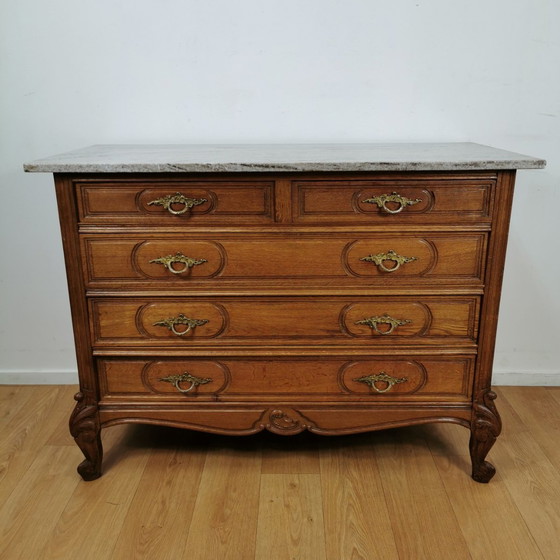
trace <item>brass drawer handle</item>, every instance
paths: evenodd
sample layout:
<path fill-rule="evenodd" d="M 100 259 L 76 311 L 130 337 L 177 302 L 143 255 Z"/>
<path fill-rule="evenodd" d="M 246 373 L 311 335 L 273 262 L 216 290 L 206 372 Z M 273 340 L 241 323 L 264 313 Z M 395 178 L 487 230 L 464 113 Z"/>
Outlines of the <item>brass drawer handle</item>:
<path fill-rule="evenodd" d="M 392 192 L 391 194 L 384 194 L 361 201 L 365 203 L 377 204 L 378 208 L 382 209 L 389 214 L 399 214 L 405 207 L 414 205 L 422 201 L 419 199 L 415 199 L 413 200 L 401 195 L 396 192 Z M 393 202 L 399 205 L 396 209 L 393 210 L 387 206 L 387 202 Z"/>
<path fill-rule="evenodd" d="M 186 317 L 184 314 L 180 314 L 176 317 L 160 320 L 152 325 L 165 327 L 172 331 L 175 335 L 179 336 L 183 336 L 190 332 L 190 331 L 198 326 L 204 325 L 210 321 L 203 319 L 194 319 Z M 176 331 L 176 325 L 185 325 L 188 327 L 182 331 Z"/>
<path fill-rule="evenodd" d="M 176 194 L 170 195 L 148 202 L 148 205 L 155 205 L 162 206 L 172 214 L 175 215 L 182 215 L 193 207 L 207 202 L 207 199 L 202 198 L 200 199 L 196 199 L 187 197 L 181 193 L 177 192 Z M 174 205 L 182 204 L 183 208 L 179 210 L 175 210 L 171 207 Z"/>
<path fill-rule="evenodd" d="M 212 382 L 214 380 L 211 378 L 200 378 L 192 375 L 187 372 L 179 375 L 174 375 L 159 379 L 160 381 L 167 382 L 171 383 L 179 392 L 184 393 L 188 393 L 192 391 L 195 387 Z M 189 389 L 182 389 L 180 384 L 184 382 L 189 382 L 190 384 Z"/>
<path fill-rule="evenodd" d="M 399 326 L 411 323 L 413 321 L 406 319 L 396 319 L 389 316 L 385 314 L 386 315 L 372 317 L 357 321 L 355 324 L 362 324 L 366 325 L 370 327 L 377 333 L 381 335 L 388 335 L 392 333 Z M 389 325 L 389 330 L 380 330 L 378 327 L 379 324 L 385 324 Z"/>
<path fill-rule="evenodd" d="M 390 390 L 396 384 L 401 384 L 409 380 L 406 378 L 396 378 L 389 375 L 382 371 L 379 374 L 366 376 L 354 379 L 354 381 L 366 384 L 372 389 L 379 393 L 384 393 Z M 377 386 L 378 382 L 382 384 L 382 388 Z"/>
<path fill-rule="evenodd" d="M 366 257 L 360 258 L 361 261 L 372 262 L 382 270 L 385 272 L 394 272 L 399 269 L 402 264 L 410 262 L 417 260 L 417 257 L 408 257 L 397 254 L 394 250 L 390 250 L 385 253 L 381 253 L 374 255 L 370 255 Z M 384 261 L 391 261 L 397 263 L 392 268 L 388 268 L 384 266 Z"/>
<path fill-rule="evenodd" d="M 175 274 L 182 274 L 194 266 L 208 262 L 206 259 L 196 259 L 186 256 L 179 252 L 175 255 L 168 255 L 164 257 L 157 258 L 149 261 L 151 263 L 161 264 L 171 272 Z M 174 267 L 174 263 L 184 263 L 183 267 L 178 269 Z"/>

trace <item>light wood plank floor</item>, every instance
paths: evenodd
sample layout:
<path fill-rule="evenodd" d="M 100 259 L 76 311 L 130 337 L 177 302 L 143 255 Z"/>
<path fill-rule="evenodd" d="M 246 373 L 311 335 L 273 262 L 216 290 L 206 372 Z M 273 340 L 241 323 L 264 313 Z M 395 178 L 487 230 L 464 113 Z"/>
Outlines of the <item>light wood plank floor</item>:
<path fill-rule="evenodd" d="M 103 478 L 85 484 L 74 470 L 83 457 L 69 435 L 66 424 L 76 386 L 4 386 L 0 390 L 0 560 L 150 559 L 230 560 L 457 560 L 462 559 L 531 560 L 560 558 L 560 388 L 504 387 L 497 389 L 505 429 L 489 456 L 499 472 L 487 486 L 475 483 L 469 478 L 468 431 L 460 426 L 440 424 L 326 439 L 308 434 L 284 438 L 266 433 L 247 438 L 223 437 L 149 426 L 117 426 L 103 431 L 105 450 Z"/>

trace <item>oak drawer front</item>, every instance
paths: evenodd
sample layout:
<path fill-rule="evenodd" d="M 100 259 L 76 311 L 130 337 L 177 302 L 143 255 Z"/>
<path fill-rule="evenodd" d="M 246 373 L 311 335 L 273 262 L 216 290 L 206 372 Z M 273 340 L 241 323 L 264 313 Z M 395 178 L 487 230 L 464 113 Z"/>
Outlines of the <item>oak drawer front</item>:
<path fill-rule="evenodd" d="M 494 179 L 470 180 L 423 180 L 406 178 L 390 180 L 335 180 L 295 181 L 292 186 L 293 219 L 295 223 L 320 224 L 352 224 L 356 225 L 371 224 L 380 225 L 418 223 L 424 224 L 435 223 L 451 224 L 480 222 L 485 223 L 490 222 L 491 214 Z"/>
<path fill-rule="evenodd" d="M 250 234 L 226 237 L 213 235 L 173 237 L 169 236 L 130 238 L 122 236 L 82 235 L 82 248 L 85 264 L 86 283 L 92 287 L 142 282 L 181 287 L 188 285 L 205 284 L 213 289 L 245 283 L 263 285 L 293 284 L 303 286 L 309 285 L 315 279 L 345 286 L 414 283 L 481 283 L 483 277 L 487 237 L 487 233 L 468 233 L 395 236 L 387 234 L 369 235 L 334 235 L 327 233 L 321 235 L 303 234 L 292 236 L 281 234 L 266 236 Z"/>
<path fill-rule="evenodd" d="M 274 182 L 249 180 L 241 181 L 232 180 L 226 181 L 140 181 L 132 182 L 123 180 L 106 182 L 76 182 L 79 217 L 82 223 L 117 224 L 143 224 L 177 226 L 199 225 L 250 224 L 263 224 L 274 222 Z"/>
<path fill-rule="evenodd" d="M 97 360 L 103 401 L 109 403 L 113 400 L 130 400 L 177 401 L 185 403 L 204 401 L 250 401 L 267 399 L 304 400 L 310 397 L 320 397 L 346 401 L 384 402 L 397 400 L 424 401 L 466 401 L 471 391 L 474 357 L 466 355 L 447 356 L 352 357 L 324 358 L 313 357 L 229 358 L 210 360 L 205 358 L 144 360 L 111 358 Z"/>
<path fill-rule="evenodd" d="M 203 345 L 217 346 L 232 345 L 271 345 L 334 344 L 371 347 L 378 345 L 419 344 L 423 345 L 449 343 L 473 345 L 476 341 L 478 324 L 479 302 L 477 297 L 450 298 L 376 297 L 363 298 L 341 297 L 245 297 L 233 298 L 176 298 L 141 300 L 137 299 L 95 299 L 91 304 L 93 321 L 94 343 L 101 346 L 112 345 L 129 345 L 170 346 L 187 348 Z"/>

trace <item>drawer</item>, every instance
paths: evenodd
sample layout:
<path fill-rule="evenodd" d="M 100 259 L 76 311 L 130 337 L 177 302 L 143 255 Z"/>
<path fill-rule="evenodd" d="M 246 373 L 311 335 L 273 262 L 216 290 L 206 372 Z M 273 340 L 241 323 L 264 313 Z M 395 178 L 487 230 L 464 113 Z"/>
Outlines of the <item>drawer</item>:
<path fill-rule="evenodd" d="M 321 397 L 325 400 L 379 402 L 396 401 L 465 401 L 470 397 L 473 374 L 474 357 L 467 355 L 448 356 L 348 357 L 275 357 L 268 359 L 250 357 L 209 360 L 204 358 L 143 360 L 111 358 L 98 360 L 102 404 L 114 401 L 176 401 L 186 403 L 205 401 L 272 401 L 280 399 L 292 401 Z"/>
<path fill-rule="evenodd" d="M 166 226 L 205 225 L 223 225 L 264 224 L 274 222 L 274 182 L 269 180 L 220 180 L 208 181 L 196 180 L 130 181 L 124 180 L 76 182 L 79 218 L 82 223 L 101 224 L 146 224 Z"/>
<path fill-rule="evenodd" d="M 480 179 L 422 179 L 406 177 L 378 180 L 302 180 L 292 183 L 293 222 L 305 224 L 351 224 L 355 225 L 372 224 L 378 225 L 399 224 L 450 224 L 479 222 L 489 223 L 491 218 L 492 200 L 495 177 Z"/>
<path fill-rule="evenodd" d="M 94 342 L 97 346 L 126 345 L 170 346 L 176 347 L 258 345 L 277 346 L 324 344 L 373 347 L 380 345 L 419 344 L 475 344 L 477 336 L 479 301 L 476 297 L 451 298 L 435 297 L 388 297 L 363 298 L 341 297 L 247 297 L 233 298 L 157 298 L 146 300 L 117 298 L 95 299 L 91 302 Z"/>
<path fill-rule="evenodd" d="M 350 287 L 357 286 L 398 286 L 402 284 L 480 284 L 483 278 L 486 249 L 487 233 L 472 233 L 413 235 L 368 234 L 357 236 L 353 234 L 279 234 L 267 236 L 252 234 L 221 236 L 215 234 L 182 236 L 133 237 L 98 235 L 84 235 L 81 239 L 87 285 L 91 287 L 123 286 L 141 283 L 155 287 L 168 286 L 182 288 L 188 285 L 210 288 L 214 290 L 243 286 L 309 286 L 313 284 Z"/>

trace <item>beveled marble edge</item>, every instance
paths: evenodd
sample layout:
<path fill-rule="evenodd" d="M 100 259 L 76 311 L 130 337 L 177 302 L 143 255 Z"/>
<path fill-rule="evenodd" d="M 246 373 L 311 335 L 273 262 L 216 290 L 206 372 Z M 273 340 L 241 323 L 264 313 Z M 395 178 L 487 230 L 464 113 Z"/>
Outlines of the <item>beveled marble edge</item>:
<path fill-rule="evenodd" d="M 123 173 L 202 172 L 316 172 L 418 171 L 536 169 L 545 167 L 546 162 L 541 159 L 473 143 L 397 143 L 391 144 L 285 144 L 177 145 L 97 145 L 23 164 L 26 172 L 71 173 Z"/>

